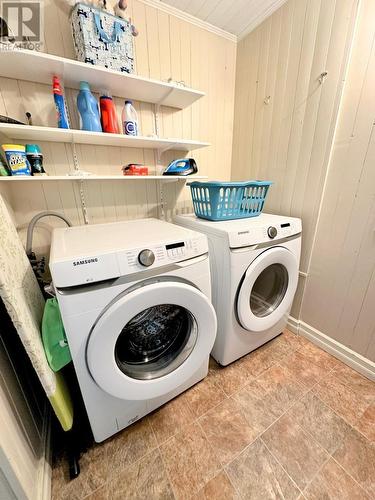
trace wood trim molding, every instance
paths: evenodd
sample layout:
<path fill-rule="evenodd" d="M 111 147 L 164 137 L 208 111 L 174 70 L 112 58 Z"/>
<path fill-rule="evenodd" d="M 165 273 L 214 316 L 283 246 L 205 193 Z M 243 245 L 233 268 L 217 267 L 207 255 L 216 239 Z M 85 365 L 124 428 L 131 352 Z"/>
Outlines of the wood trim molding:
<path fill-rule="evenodd" d="M 52 459 L 51 436 L 51 414 L 49 402 L 46 402 L 44 413 L 42 439 L 42 444 L 43 448 L 41 456 L 39 469 L 37 477 L 36 494 L 36 499 L 45 500 L 51 500 L 52 465 L 51 467 Z"/>
<path fill-rule="evenodd" d="M 269 17 L 284 4 L 287 0 L 277 0 L 267 9 L 260 15 L 256 18 L 237 36 L 237 40 L 239 41 L 243 39 L 265 20 Z"/>
<path fill-rule="evenodd" d="M 28 500 L 27 495 L 19 481 L 13 469 L 12 465 L 9 460 L 1 446 L 0 447 L 0 471 L 1 473 L 0 480 L 2 483 L 2 492 L 7 491 L 12 499 L 12 493 L 17 500 Z"/>
<path fill-rule="evenodd" d="M 300 334 L 330 354 L 331 354 L 352 368 L 371 380 L 375 380 L 375 363 L 359 354 L 307 324 L 290 316 L 288 320 L 288 327 L 292 332 Z"/>
<path fill-rule="evenodd" d="M 289 316 L 288 321 L 287 328 L 292 332 L 296 334 L 299 334 L 299 321 L 294 318 L 295 317 Z"/>
<path fill-rule="evenodd" d="M 146 5 L 156 8 L 162 11 L 179 18 L 196 26 L 206 30 L 231 41 L 237 44 L 238 37 L 235 35 L 204 21 L 197 18 L 176 8 L 164 3 L 160 0 L 138 0 Z M 283 2 L 284 0 L 278 0 Z"/>

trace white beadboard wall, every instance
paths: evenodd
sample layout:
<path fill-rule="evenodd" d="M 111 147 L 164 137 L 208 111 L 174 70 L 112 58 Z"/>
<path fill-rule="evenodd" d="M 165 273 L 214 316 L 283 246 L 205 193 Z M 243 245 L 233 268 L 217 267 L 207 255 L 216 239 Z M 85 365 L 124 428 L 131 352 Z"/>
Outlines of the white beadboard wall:
<path fill-rule="evenodd" d="M 230 179 L 233 121 L 236 51 L 235 42 L 150 6 L 138 0 L 130 0 L 129 14 L 141 33 L 135 40 L 137 74 L 165 81 L 169 78 L 206 92 L 206 96 L 183 111 L 162 107 L 160 120 L 161 136 L 208 141 L 212 146 L 192 153 L 198 164 L 200 174 L 221 180 Z M 140 182 L 90 181 L 83 184 L 89 221 L 95 223 L 161 215 L 159 206 L 161 184 L 155 181 Z M 77 182 L 59 181 L 44 183 L 17 183 L 5 188 L 23 239 L 28 221 L 38 212 L 48 209 L 62 212 L 76 224 L 83 224 L 80 196 Z M 51 86 L 0 78 L 0 112 L 21 120 L 25 120 L 25 111 L 31 111 L 34 125 L 56 126 L 56 119 Z M 132 162 L 144 163 L 151 166 L 151 173 L 158 173 L 156 151 L 144 149 L 76 145 L 76 152 L 81 169 L 100 174 L 119 174 L 122 165 Z M 60 0 L 45 0 L 45 52 L 75 59 L 67 6 Z M 71 144 L 40 143 L 44 154 L 46 171 L 52 175 L 62 175 L 73 169 L 73 152 Z M 190 194 L 182 182 L 166 184 L 162 189 L 165 206 L 165 216 L 169 219 L 174 211 L 191 211 Z M 37 252 L 47 253 L 51 227 L 58 225 L 58 221 L 43 219 L 35 233 L 34 248 Z M 143 136 L 154 133 L 153 108 L 152 104 L 136 102 Z M 76 91 L 65 88 L 73 126 L 78 127 L 78 116 L 75 105 Z M 171 159 L 183 156 L 181 152 L 167 152 L 162 157 L 162 164 L 167 165 Z M 120 118 L 123 101 L 116 99 L 117 111 Z"/>
<path fill-rule="evenodd" d="M 375 81 L 375 4 L 372 0 L 291 0 L 238 44 L 232 175 L 233 179 L 257 178 L 274 180 L 266 206 L 267 211 L 300 217 L 303 221 L 303 247 L 300 270 L 306 275 L 301 277 L 292 311 L 293 318 L 312 329 L 323 334 L 370 361 L 375 361 L 375 140 L 374 127 L 375 105 L 374 95 Z M 318 79 L 321 72 L 328 72 L 321 85 Z"/>
<path fill-rule="evenodd" d="M 290 0 L 238 44 L 232 172 L 233 179 L 261 178 L 273 180 L 265 207 L 269 212 L 302 217 L 304 231 L 301 270 L 306 271 L 311 249 L 326 167 L 342 89 L 342 81 L 356 12 L 357 0 Z M 321 85 L 319 76 L 324 72 L 329 73 Z"/>
<path fill-rule="evenodd" d="M 375 361 L 375 119 L 375 2 L 371 0 L 362 0 L 348 74 L 326 183 L 308 277 L 300 315 L 301 320 L 368 359 Z"/>

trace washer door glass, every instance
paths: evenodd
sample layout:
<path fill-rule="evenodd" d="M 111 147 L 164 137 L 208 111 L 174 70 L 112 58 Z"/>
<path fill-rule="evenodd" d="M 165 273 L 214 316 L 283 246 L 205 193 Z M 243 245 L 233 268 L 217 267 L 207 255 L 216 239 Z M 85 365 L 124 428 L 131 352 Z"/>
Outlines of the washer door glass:
<path fill-rule="evenodd" d="M 135 316 L 124 326 L 117 340 L 115 347 L 115 356 L 117 364 L 121 371 L 131 377 L 142 380 L 157 378 L 171 372 L 184 362 L 194 348 L 197 337 L 197 324 L 193 315 L 186 308 L 172 304 L 161 304 L 146 309 Z"/>
<path fill-rule="evenodd" d="M 287 317 L 298 284 L 298 261 L 294 254 L 284 247 L 274 247 L 263 252 L 251 263 L 246 272 L 239 289 L 237 299 L 237 316 L 240 323 L 244 328 L 252 332 L 261 332 L 274 326 L 283 318 Z"/>
<path fill-rule="evenodd" d="M 159 281 L 145 280 L 117 295 L 100 314 L 92 327 L 86 349 L 87 365 L 92 378 L 101 389 L 115 397 L 131 401 L 157 398 L 188 382 L 197 371 L 203 371 L 214 343 L 216 332 L 216 315 L 208 297 L 189 283 L 163 279 Z"/>
<path fill-rule="evenodd" d="M 254 315 L 258 317 L 264 317 L 273 313 L 282 301 L 287 290 L 289 279 L 287 270 L 285 266 L 278 263 L 270 265 L 261 272 L 257 278 L 252 288 L 250 296 L 250 308 Z"/>

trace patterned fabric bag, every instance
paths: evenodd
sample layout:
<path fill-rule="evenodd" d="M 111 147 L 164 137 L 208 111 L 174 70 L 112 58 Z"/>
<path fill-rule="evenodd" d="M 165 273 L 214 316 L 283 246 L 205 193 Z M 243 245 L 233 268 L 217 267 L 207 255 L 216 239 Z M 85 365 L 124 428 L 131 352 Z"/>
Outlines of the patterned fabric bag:
<path fill-rule="evenodd" d="M 77 59 L 90 64 L 103 66 L 109 69 L 123 72 L 134 73 L 134 60 L 133 39 L 130 22 L 107 12 L 79 2 L 73 9 L 71 15 L 71 19 L 73 38 Z"/>

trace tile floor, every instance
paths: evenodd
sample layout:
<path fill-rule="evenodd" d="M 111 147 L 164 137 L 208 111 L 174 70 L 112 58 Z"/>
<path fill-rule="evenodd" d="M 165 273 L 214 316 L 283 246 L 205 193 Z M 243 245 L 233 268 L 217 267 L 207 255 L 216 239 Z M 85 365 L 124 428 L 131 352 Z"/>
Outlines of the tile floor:
<path fill-rule="evenodd" d="M 91 500 L 118 499 L 237 499 L 318 499 L 361 500 L 375 498 L 375 383 L 368 380 L 303 338 L 286 331 L 281 336 L 226 368 L 221 368 L 212 359 L 208 377 L 182 395 L 105 442 L 94 446 L 81 457 L 81 474 L 75 481 L 67 481 L 66 461 L 56 463 L 53 472 L 52 499 L 83 499 Z"/>

